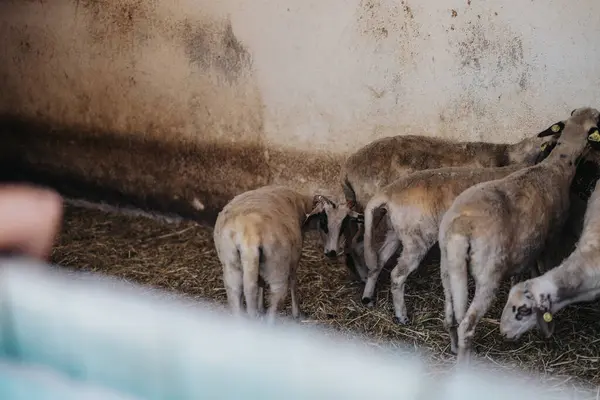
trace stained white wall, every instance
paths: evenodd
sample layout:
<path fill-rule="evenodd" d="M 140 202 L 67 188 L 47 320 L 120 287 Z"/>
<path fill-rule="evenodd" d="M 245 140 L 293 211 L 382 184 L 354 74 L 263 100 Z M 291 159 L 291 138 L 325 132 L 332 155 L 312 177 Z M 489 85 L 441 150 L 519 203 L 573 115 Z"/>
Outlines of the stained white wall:
<path fill-rule="evenodd" d="M 316 160 L 276 158 L 275 152 L 290 149 L 334 156 L 352 151 L 374 139 L 395 134 L 422 134 L 459 139 L 514 142 L 568 115 L 576 106 L 600 106 L 600 2 L 593 0 L 445 0 L 219 0 L 55 0 L 51 2 L 1 2 L 0 7 L 0 80 L 0 112 L 50 120 L 60 125 L 90 127 L 126 135 L 142 135 L 161 140 L 215 142 L 228 146 L 257 145 L 264 150 L 265 178 L 315 188 L 334 186 L 334 180 L 314 186 Z M 227 173 L 233 181 L 245 179 Z"/>
<path fill-rule="evenodd" d="M 263 0 L 232 11 L 235 33 L 252 49 L 260 88 L 266 106 L 265 123 L 267 136 L 273 143 L 311 148 L 314 144 L 329 149 L 349 149 L 381 136 L 400 133 L 420 133 L 465 139 L 493 141 L 517 140 L 528 131 L 542 128 L 576 107 L 588 105 L 600 106 L 600 47 L 596 43 L 600 33 L 600 3 L 592 0 L 573 2 L 566 0 L 535 1 L 429 0 L 410 1 L 390 0 L 271 1 Z"/>

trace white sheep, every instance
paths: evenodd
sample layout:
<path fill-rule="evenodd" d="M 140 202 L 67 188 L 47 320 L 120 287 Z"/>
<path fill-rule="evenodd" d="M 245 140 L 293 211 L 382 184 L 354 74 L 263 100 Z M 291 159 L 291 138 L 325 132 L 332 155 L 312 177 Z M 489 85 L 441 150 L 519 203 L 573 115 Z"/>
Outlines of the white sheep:
<path fill-rule="evenodd" d="M 594 190 L 588 201 L 582 232 L 575 249 L 560 265 L 535 278 L 521 282 L 512 287 L 510 291 L 500 319 L 500 332 L 507 340 L 517 340 L 526 332 L 537 326 L 546 337 L 550 337 L 554 329 L 554 322 L 553 315 L 565 307 L 574 303 L 594 301 L 600 296 L 600 185 L 596 182 Z M 596 127 L 590 139 L 600 142 L 600 134 Z"/>
<path fill-rule="evenodd" d="M 346 201 L 337 208 L 327 208 L 329 228 L 324 253 L 329 257 L 334 258 L 346 252 L 346 264 L 365 282 L 367 278 L 367 268 L 364 262 L 362 244 L 362 224 L 355 220 L 356 213 L 361 213 L 370 198 L 382 188 L 397 179 L 417 171 L 447 167 L 499 167 L 516 164 L 531 163 L 541 145 L 547 141 L 544 137 L 528 137 L 516 143 L 461 142 L 434 137 L 413 135 L 399 135 L 375 140 L 360 149 L 348 157 L 341 169 L 340 181 Z M 547 133 L 560 134 L 564 126 L 564 122 L 559 122 L 546 129 Z M 380 219 L 374 225 L 386 229 L 379 224 Z M 343 236 L 349 236 L 352 240 L 344 240 Z"/>
<path fill-rule="evenodd" d="M 520 164 L 495 168 L 452 167 L 415 172 L 386 186 L 371 198 L 365 207 L 364 218 L 365 223 L 364 250 L 365 261 L 369 272 L 362 299 L 364 305 L 373 306 L 373 295 L 379 275 L 387 261 L 402 244 L 402 252 L 391 274 L 391 291 L 395 312 L 394 321 L 401 324 L 409 323 L 404 298 L 406 279 L 417 269 L 424 258 L 437 241 L 440 221 L 456 197 L 469 187 L 481 182 L 502 178 L 522 168 L 533 164 L 533 161 L 528 164 Z M 387 227 L 390 227 L 383 245 L 378 255 L 372 243 L 373 219 L 378 210 L 386 212 Z M 539 161 L 549 154 L 552 148 L 551 144 L 538 149 Z"/>
<path fill-rule="evenodd" d="M 552 249 L 560 238 L 559 233 L 567 217 L 569 206 L 569 189 L 576 170 L 576 163 L 586 146 L 588 132 L 598 124 L 600 113 L 591 107 L 573 110 L 571 117 L 567 120 L 555 148 L 545 160 L 533 166 L 519 170 L 501 179 L 481 183 L 471 187 L 458 196 L 442 219 L 438 239 L 441 252 L 441 274 L 445 297 L 445 312 L 444 325 L 450 334 L 452 351 L 458 354 L 458 361 L 468 363 L 476 325 L 488 310 L 503 278 L 530 269 L 534 275 L 537 261 L 542 272 L 547 269 L 548 261 L 545 248 Z M 467 310 L 468 296 L 467 278 L 469 271 L 474 278 L 476 286 L 474 297 Z"/>
<path fill-rule="evenodd" d="M 229 305 L 234 314 L 240 315 L 242 310 L 242 294 L 245 298 L 247 314 L 252 318 L 263 312 L 263 290 L 267 283 L 270 290 L 270 303 L 267 317 L 270 324 L 274 321 L 280 305 L 285 298 L 289 286 L 292 303 L 292 316 L 296 319 L 300 317 L 296 279 L 296 270 L 301 257 L 304 234 L 312 217 L 321 214 L 324 200 L 322 196 L 305 196 L 285 186 L 267 186 L 245 192 L 233 198 L 220 212 L 215 223 L 213 238 L 218 256 L 223 266 L 223 275 Z"/>

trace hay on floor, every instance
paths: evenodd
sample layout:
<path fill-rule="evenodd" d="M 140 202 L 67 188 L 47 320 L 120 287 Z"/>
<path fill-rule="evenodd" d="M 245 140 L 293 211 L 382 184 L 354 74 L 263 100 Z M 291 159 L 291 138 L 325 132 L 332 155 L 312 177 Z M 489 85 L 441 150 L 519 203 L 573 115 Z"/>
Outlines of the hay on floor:
<path fill-rule="evenodd" d="M 130 217 L 68 206 L 66 211 L 62 233 L 53 253 L 52 261 L 65 267 L 111 275 L 131 281 L 180 293 L 196 298 L 212 300 L 224 304 L 226 300 L 221 274 L 221 268 L 214 249 L 211 229 L 188 222 L 169 224 L 141 217 Z M 376 308 L 368 310 L 361 303 L 362 284 L 354 282 L 344 264 L 326 261 L 314 237 L 308 237 L 299 271 L 299 286 L 301 306 L 307 317 L 302 323 L 334 330 L 348 336 L 358 336 L 367 343 L 377 346 L 401 348 L 408 345 L 425 351 L 433 369 L 447 370 L 455 358 L 449 353 L 449 339 L 442 326 L 443 308 L 443 294 L 438 270 L 439 252 L 434 250 L 420 269 L 407 280 L 406 294 L 411 323 L 405 326 L 395 325 L 392 321 L 392 307 L 389 289 L 389 271 L 383 271 L 378 288 Z M 557 316 L 557 326 L 554 336 L 547 341 L 535 332 L 529 333 L 517 342 L 504 342 L 498 332 L 498 320 L 508 287 L 506 283 L 491 311 L 479 325 L 476 332 L 475 347 L 478 356 L 503 367 L 517 366 L 528 371 L 541 373 L 550 384 L 563 383 L 600 385 L 600 314 L 597 303 L 568 307 Z M 290 313 L 289 295 L 284 313 Z"/>

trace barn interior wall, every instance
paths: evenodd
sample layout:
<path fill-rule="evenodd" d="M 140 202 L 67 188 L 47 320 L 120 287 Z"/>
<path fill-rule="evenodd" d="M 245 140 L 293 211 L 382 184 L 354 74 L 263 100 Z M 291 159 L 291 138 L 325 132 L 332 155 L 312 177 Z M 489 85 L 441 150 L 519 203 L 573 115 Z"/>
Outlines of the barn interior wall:
<path fill-rule="evenodd" d="M 584 0 L 574 5 L 568 0 L 526 1 L 436 0 L 246 0 L 56 0 L 47 1 L 4 1 L 0 3 L 0 148 L 1 178 L 26 178 L 50 183 L 73 194 L 156 208 L 175 208 L 190 214 L 217 209 L 237 193 L 268 183 L 288 184 L 302 191 L 340 196 L 339 165 L 348 153 L 377 138 L 398 134 L 421 134 L 455 139 L 512 142 L 546 127 L 578 106 L 599 106 L 600 48 L 594 44 L 600 35 L 600 3 Z"/>

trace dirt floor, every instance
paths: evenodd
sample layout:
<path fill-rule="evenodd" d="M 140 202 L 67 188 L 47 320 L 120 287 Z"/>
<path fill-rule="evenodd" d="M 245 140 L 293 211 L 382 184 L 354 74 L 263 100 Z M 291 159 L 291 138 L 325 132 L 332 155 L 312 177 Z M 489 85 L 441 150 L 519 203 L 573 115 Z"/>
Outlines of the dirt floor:
<path fill-rule="evenodd" d="M 132 281 L 181 293 L 195 298 L 213 300 L 224 305 L 226 298 L 221 276 L 221 268 L 213 246 L 211 229 L 189 222 L 167 223 L 146 218 L 111 214 L 100 211 L 67 206 L 62 234 L 53 253 L 53 261 L 65 267 L 108 274 Z M 316 240 L 309 236 L 299 271 L 300 299 L 302 308 L 307 317 L 302 324 L 330 329 L 346 335 L 359 337 L 368 344 L 399 349 L 406 345 L 424 351 L 434 369 L 443 370 L 451 366 L 455 358 L 449 351 L 449 339 L 442 327 L 443 295 L 438 271 L 439 251 L 433 251 L 419 271 L 409 278 L 406 291 L 411 323 L 405 327 L 392 323 L 392 307 L 389 289 L 389 272 L 384 271 L 378 290 L 376 307 L 369 311 L 361 303 L 362 284 L 354 282 L 342 262 L 334 263 L 325 260 Z M 558 314 L 556 331 L 551 339 L 545 340 L 536 332 L 530 333 L 517 342 L 503 342 L 498 332 L 498 320 L 507 291 L 506 284 L 492 309 L 476 330 L 475 349 L 479 357 L 505 370 L 517 365 L 526 371 L 540 373 L 548 385 L 566 385 L 577 392 L 579 383 L 596 386 L 600 385 L 600 315 L 597 303 L 569 307 Z M 284 313 L 290 313 L 289 296 Z"/>

